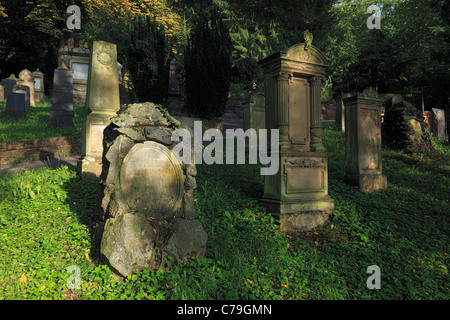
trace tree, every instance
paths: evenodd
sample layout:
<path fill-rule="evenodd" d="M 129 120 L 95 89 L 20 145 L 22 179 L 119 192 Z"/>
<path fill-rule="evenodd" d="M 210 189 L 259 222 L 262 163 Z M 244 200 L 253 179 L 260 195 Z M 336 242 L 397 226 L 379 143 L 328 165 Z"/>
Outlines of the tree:
<path fill-rule="evenodd" d="M 222 115 L 226 105 L 231 76 L 231 41 L 228 30 L 225 26 L 222 20 L 222 16 L 214 6 L 210 11 L 200 13 L 193 28 L 186 48 L 184 57 L 185 71 L 185 94 L 186 102 L 185 107 L 190 114 L 207 119 L 216 119 Z"/>

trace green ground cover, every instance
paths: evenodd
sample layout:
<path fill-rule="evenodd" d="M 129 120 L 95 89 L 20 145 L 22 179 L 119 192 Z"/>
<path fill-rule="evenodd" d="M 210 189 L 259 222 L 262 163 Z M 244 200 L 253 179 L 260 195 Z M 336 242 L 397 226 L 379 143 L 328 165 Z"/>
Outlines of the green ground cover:
<path fill-rule="evenodd" d="M 81 135 L 82 123 L 86 113 L 82 105 L 74 105 L 74 127 L 54 128 L 50 128 L 50 120 L 51 100 L 47 99 L 44 99 L 36 103 L 36 106 L 29 108 L 26 112 L 26 118 L 16 120 L 4 118 L 3 114 L 6 107 L 6 101 L 0 101 L 0 142 L 8 142 L 28 140 L 66 136 L 77 136 Z"/>
<path fill-rule="evenodd" d="M 98 222 L 94 213 L 94 208 L 99 199 L 96 181 L 90 182 L 81 181 L 72 169 L 65 167 L 53 170 L 46 168 L 0 177 L 0 299 L 287 299 L 449 299 L 448 248 L 449 238 L 450 148 L 447 142 L 439 141 L 436 155 L 430 158 L 418 153 L 410 155 L 383 149 L 383 169 L 388 179 L 388 189 L 365 195 L 343 182 L 344 166 L 344 134 L 334 130 L 332 126 L 324 126 L 324 140 L 328 149 L 335 154 L 329 160 L 329 190 L 337 211 L 327 224 L 311 232 L 287 235 L 278 232 L 279 223 L 258 203 L 263 191 L 263 178 L 259 174 L 259 165 L 199 165 L 195 195 L 197 214 L 208 234 L 208 248 L 206 256 L 180 265 L 169 263 L 165 270 L 143 271 L 117 282 L 108 267 L 99 255 Z M 366 272 L 369 265 L 379 265 L 381 272 L 381 290 L 369 290 L 365 284 L 369 276 Z M 79 266 L 81 273 L 81 289 L 68 289 L 67 282 L 73 274 L 66 270 L 73 265 Z"/>

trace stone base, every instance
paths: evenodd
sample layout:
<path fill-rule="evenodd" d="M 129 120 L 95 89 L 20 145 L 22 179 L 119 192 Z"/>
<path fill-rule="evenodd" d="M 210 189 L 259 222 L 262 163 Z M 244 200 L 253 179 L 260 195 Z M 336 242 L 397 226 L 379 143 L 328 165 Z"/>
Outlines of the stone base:
<path fill-rule="evenodd" d="M 80 176 L 82 180 L 91 180 L 96 179 L 101 176 L 100 175 L 102 171 L 102 163 L 101 159 L 99 160 L 92 157 L 83 157 L 78 160 L 77 167 L 77 172 L 79 176 Z"/>
<path fill-rule="evenodd" d="M 366 174 L 357 176 L 353 175 L 345 175 L 345 181 L 351 185 L 359 186 L 362 193 L 368 193 L 373 192 L 377 190 L 381 190 L 386 189 L 387 185 L 387 177 L 382 174 Z"/>
<path fill-rule="evenodd" d="M 263 198 L 261 202 L 274 216 L 280 220 L 280 232 L 292 233 L 308 231 L 312 230 L 316 227 L 325 223 L 329 217 L 334 211 L 334 200 L 327 196 L 321 199 L 301 200 L 280 200 Z"/>

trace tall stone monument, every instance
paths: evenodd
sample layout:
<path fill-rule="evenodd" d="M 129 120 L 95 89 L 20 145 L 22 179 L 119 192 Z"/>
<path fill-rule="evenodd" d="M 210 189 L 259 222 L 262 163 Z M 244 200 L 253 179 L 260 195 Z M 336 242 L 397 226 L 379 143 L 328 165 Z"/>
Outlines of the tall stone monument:
<path fill-rule="evenodd" d="M 13 88 L 16 84 L 16 80 L 15 79 L 7 78 L 1 80 L 1 84 L 4 88 L 4 98 L 7 99 L 10 93 L 12 93 Z"/>
<path fill-rule="evenodd" d="M 359 96 L 357 95 L 350 97 L 344 99 L 345 109 L 345 142 L 346 140 L 345 151 L 346 167 L 345 180 L 352 185 L 356 185 L 360 187 L 361 192 L 366 193 L 381 189 L 385 189 L 387 185 L 387 179 L 382 173 L 381 138 L 381 109 L 383 101 L 375 97 L 363 94 Z"/>
<path fill-rule="evenodd" d="M 117 56 L 117 50 L 115 44 L 102 41 L 94 41 L 92 47 L 90 58 L 88 84 L 86 104 L 89 113 L 83 123 L 81 157 L 78 163 L 78 172 L 83 179 L 99 177 L 102 169 L 103 135 L 103 130 L 110 122 L 111 117 L 115 116 L 120 108 Z"/>
<path fill-rule="evenodd" d="M 243 119 L 244 131 L 251 128 L 257 131 L 261 129 L 265 129 L 265 98 L 264 94 L 260 93 L 250 94 L 247 99 L 247 100 L 242 103 L 243 111 Z"/>
<path fill-rule="evenodd" d="M 275 53 L 258 62 L 263 70 L 265 89 L 266 129 L 279 129 L 279 150 L 271 150 L 271 152 L 279 152 L 280 167 L 277 174 L 265 176 L 264 194 L 261 201 L 269 211 L 280 219 L 282 232 L 293 232 L 309 230 L 325 222 L 334 210 L 334 202 L 328 194 L 328 177 L 327 160 L 331 154 L 326 151 L 322 141 L 321 114 L 321 82 L 325 77 L 325 71 L 328 64 L 322 53 L 312 43 L 312 34 L 307 31 L 303 34 L 306 42 L 295 45 L 287 50 Z"/>
<path fill-rule="evenodd" d="M 72 71 L 65 69 L 55 69 L 54 72 L 53 91 L 52 102 L 52 107 L 50 113 L 50 126 L 53 127 L 67 127 L 65 126 L 74 127 L 74 113 L 73 104 L 74 100 L 73 95 L 73 84 Z"/>

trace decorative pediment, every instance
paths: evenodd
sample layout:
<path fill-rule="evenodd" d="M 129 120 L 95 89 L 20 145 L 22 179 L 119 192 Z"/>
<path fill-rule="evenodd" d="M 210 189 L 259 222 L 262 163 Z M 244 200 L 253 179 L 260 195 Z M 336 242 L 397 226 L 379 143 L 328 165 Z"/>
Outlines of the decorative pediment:
<path fill-rule="evenodd" d="M 309 63 L 317 65 L 328 66 L 328 63 L 325 58 L 323 54 L 319 50 L 319 49 L 314 46 L 310 44 L 305 42 L 305 43 L 296 44 L 288 49 L 285 53 L 284 58 L 290 60 Z"/>

